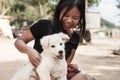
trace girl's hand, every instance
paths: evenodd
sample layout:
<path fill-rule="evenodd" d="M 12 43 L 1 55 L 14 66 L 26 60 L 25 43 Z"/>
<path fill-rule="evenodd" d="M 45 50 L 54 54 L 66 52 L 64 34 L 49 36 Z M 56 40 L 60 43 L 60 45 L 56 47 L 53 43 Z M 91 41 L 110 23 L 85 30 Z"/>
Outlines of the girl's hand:
<path fill-rule="evenodd" d="M 29 60 L 32 64 L 32 65 L 36 67 L 40 64 L 41 59 L 41 55 L 38 53 L 39 52 L 34 49 L 30 47 L 28 47 L 27 55 L 28 55 Z"/>
<path fill-rule="evenodd" d="M 70 64 L 76 69 L 78 69 L 78 65 L 76 64 Z"/>
<path fill-rule="evenodd" d="M 76 64 L 68 64 L 68 70 L 72 70 L 70 71 L 74 70 L 78 70 L 78 65 Z"/>

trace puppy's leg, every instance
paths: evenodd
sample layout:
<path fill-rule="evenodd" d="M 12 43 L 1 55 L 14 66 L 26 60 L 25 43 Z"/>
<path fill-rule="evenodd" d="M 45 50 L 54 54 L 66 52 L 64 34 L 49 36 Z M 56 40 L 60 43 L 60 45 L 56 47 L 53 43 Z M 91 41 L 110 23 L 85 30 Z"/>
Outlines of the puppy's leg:
<path fill-rule="evenodd" d="M 50 74 L 49 70 L 48 70 L 43 67 L 44 68 L 38 67 L 36 70 L 39 76 L 40 80 L 51 80 Z"/>
<path fill-rule="evenodd" d="M 40 80 L 38 75 L 36 71 L 36 69 L 35 67 L 32 71 L 28 80 Z"/>
<path fill-rule="evenodd" d="M 11 80 L 28 80 L 32 70 L 34 67 L 33 68 L 32 64 L 26 64 L 26 65 L 19 69 L 12 78 Z"/>
<path fill-rule="evenodd" d="M 67 77 L 65 76 L 61 76 L 61 77 L 56 80 L 67 80 Z"/>
<path fill-rule="evenodd" d="M 51 80 L 50 73 L 49 72 L 45 72 L 41 71 L 38 73 L 40 80 Z"/>

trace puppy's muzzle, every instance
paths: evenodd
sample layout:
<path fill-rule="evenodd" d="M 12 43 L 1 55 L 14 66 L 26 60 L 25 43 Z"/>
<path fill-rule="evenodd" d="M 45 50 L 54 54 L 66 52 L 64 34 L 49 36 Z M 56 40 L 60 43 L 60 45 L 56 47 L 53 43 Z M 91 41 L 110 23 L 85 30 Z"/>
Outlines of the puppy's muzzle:
<path fill-rule="evenodd" d="M 58 60 L 59 59 L 63 59 L 63 51 L 61 49 L 59 52 L 59 55 L 57 55 Z"/>

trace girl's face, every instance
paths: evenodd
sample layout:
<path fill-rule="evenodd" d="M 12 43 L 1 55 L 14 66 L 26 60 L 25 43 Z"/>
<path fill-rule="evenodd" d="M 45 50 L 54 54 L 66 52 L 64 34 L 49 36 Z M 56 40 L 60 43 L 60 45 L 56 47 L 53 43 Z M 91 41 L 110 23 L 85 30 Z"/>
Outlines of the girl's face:
<path fill-rule="evenodd" d="M 73 7 L 70 11 L 67 12 L 65 15 L 64 14 L 67 8 L 66 6 L 64 9 L 61 11 L 60 16 L 59 18 L 62 23 L 63 27 L 65 30 L 69 30 L 76 27 L 78 24 L 80 19 L 80 12 L 77 7 Z M 64 17 L 62 18 L 62 17 Z M 64 15 L 64 16 L 63 15 Z"/>

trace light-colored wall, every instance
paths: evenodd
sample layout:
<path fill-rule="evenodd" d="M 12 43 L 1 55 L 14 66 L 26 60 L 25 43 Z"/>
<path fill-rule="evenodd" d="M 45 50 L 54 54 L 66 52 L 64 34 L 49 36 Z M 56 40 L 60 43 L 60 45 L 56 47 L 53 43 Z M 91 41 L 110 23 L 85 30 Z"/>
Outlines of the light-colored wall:
<path fill-rule="evenodd" d="M 98 29 L 102 27 L 100 25 L 101 23 L 100 13 L 98 12 L 86 12 L 86 28 L 89 29 Z"/>

